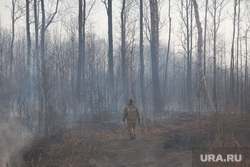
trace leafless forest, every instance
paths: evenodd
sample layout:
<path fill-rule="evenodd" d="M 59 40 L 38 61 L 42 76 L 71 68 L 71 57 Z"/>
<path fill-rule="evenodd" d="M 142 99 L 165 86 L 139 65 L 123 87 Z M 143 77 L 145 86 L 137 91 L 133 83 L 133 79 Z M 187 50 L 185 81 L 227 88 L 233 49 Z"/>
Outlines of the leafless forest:
<path fill-rule="evenodd" d="M 250 131 L 249 127 L 250 102 L 249 57 L 250 1 L 244 0 L 92 0 L 21 0 L 9 0 L 4 6 L 10 12 L 8 26 L 0 22 L 0 160 L 1 166 L 128 166 L 163 166 L 167 162 L 169 166 L 190 165 L 190 161 L 181 163 L 180 157 L 189 157 L 191 147 L 207 145 L 208 146 L 249 146 Z M 129 98 L 133 98 L 140 109 L 142 120 L 138 127 L 139 138 L 133 144 L 127 141 L 126 124 L 122 124 L 122 112 Z M 126 160 L 121 157 L 127 157 L 126 151 L 133 156 L 139 157 L 140 160 Z M 180 153 L 169 154 L 169 150 L 180 151 Z M 138 153 L 147 147 L 144 155 Z M 120 158 L 115 151 L 122 151 Z M 171 159 L 164 159 L 165 154 Z M 113 159 L 113 164 L 106 159 Z M 1 21 L 5 15 L 1 13 Z M 159 161 L 156 157 L 163 157 Z"/>

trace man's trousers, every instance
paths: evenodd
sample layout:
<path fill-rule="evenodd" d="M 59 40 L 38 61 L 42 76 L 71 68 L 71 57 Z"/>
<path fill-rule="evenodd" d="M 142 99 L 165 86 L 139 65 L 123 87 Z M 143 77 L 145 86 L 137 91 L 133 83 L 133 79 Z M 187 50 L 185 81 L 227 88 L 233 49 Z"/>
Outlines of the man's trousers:
<path fill-rule="evenodd" d="M 130 138 L 134 138 L 136 134 L 136 123 L 127 123 L 128 130 L 129 136 Z"/>

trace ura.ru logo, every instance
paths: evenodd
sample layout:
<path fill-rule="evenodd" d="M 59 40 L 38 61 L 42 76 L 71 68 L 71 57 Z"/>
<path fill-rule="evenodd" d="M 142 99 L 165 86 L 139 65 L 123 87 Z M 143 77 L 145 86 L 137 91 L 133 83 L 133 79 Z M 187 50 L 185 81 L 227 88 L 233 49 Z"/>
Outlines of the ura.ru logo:
<path fill-rule="evenodd" d="M 214 155 L 216 154 L 200 154 L 200 161 L 203 162 L 241 162 L 242 160 L 242 155 L 240 154 L 228 154 L 225 156 L 224 157 L 220 154 Z"/>

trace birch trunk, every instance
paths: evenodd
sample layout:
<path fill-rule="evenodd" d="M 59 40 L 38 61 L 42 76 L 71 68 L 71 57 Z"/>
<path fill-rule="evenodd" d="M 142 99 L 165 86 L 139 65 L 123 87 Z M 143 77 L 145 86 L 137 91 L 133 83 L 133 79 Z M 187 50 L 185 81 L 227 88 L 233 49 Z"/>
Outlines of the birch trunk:
<path fill-rule="evenodd" d="M 198 39 L 197 43 L 198 51 L 198 65 L 200 78 L 200 82 L 202 86 L 202 91 L 205 97 L 206 103 L 210 108 L 213 114 L 215 114 L 216 110 L 214 104 L 212 102 L 208 92 L 207 83 L 206 78 L 204 74 L 204 70 L 202 64 L 202 48 L 203 44 L 202 33 L 202 29 L 200 20 L 199 15 L 198 6 L 196 0 L 193 0 L 194 6 L 195 17 L 196 23 L 198 30 Z"/>

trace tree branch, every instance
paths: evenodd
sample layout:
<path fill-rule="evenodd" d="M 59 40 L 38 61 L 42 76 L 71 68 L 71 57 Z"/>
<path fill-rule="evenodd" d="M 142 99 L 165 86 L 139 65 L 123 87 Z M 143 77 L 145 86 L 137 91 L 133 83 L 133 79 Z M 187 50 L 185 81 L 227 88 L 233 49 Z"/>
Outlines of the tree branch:
<path fill-rule="evenodd" d="M 57 0 L 56 7 L 55 11 L 50 18 L 51 18 L 48 22 L 46 26 L 45 27 L 45 32 L 48 27 L 52 22 L 54 18 L 58 11 L 58 8 L 59 0 Z"/>

